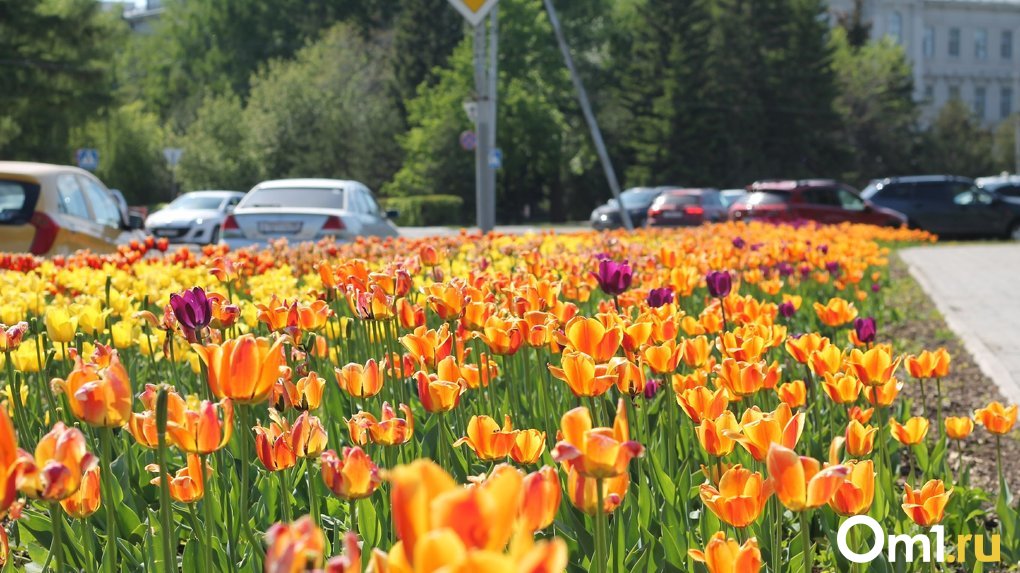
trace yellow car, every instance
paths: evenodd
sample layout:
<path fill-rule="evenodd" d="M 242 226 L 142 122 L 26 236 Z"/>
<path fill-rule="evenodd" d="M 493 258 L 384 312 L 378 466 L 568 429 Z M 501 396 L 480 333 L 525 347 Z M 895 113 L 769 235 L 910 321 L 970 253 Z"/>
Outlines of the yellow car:
<path fill-rule="evenodd" d="M 99 179 L 85 170 L 70 166 L 38 163 L 0 161 L 0 252 L 29 252 L 36 255 L 61 255 L 84 249 L 99 253 L 113 252 L 118 245 L 146 236 L 140 231 L 142 219 L 130 216 L 119 205 L 113 194 Z"/>

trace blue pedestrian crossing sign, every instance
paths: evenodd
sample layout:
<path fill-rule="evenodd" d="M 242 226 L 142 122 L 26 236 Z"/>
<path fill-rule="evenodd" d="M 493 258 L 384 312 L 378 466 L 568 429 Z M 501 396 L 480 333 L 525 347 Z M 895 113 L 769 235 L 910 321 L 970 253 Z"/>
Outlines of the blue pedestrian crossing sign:
<path fill-rule="evenodd" d="M 488 160 L 488 166 L 493 169 L 501 169 L 503 160 L 503 156 L 502 152 L 500 148 L 494 148 L 489 151 Z"/>
<path fill-rule="evenodd" d="M 99 153 L 98 149 L 90 148 L 81 148 L 76 150 L 76 162 L 79 168 L 94 172 L 99 167 Z"/>

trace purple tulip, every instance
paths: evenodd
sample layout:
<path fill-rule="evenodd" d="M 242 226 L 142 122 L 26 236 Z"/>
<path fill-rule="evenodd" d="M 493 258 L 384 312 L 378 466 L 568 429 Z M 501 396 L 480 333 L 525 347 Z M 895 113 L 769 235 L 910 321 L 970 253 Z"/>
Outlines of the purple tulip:
<path fill-rule="evenodd" d="M 872 317 L 866 317 L 864 318 L 857 318 L 853 323 L 856 335 L 858 340 L 863 343 L 870 343 L 874 341 L 876 336 L 876 320 Z"/>
<path fill-rule="evenodd" d="M 741 237 L 737 237 L 732 240 L 732 242 L 733 246 L 737 249 L 743 249 L 746 245 L 746 244 L 745 240 Z"/>
<path fill-rule="evenodd" d="M 837 274 L 840 270 L 840 266 L 839 262 L 834 261 L 826 263 L 826 267 L 827 271 L 831 274 Z"/>
<path fill-rule="evenodd" d="M 873 293 L 877 293 L 880 291 L 881 287 L 880 283 L 876 282 L 871 284 L 871 289 Z"/>
<path fill-rule="evenodd" d="M 663 287 L 661 288 L 651 289 L 647 297 L 647 304 L 653 308 L 657 308 L 673 302 L 674 298 L 674 293 L 670 287 Z"/>
<path fill-rule="evenodd" d="M 599 262 L 599 268 L 597 273 L 592 273 L 598 282 L 601 289 L 608 295 L 616 296 L 626 291 L 631 285 L 633 278 L 633 272 L 628 262 L 618 262 L 603 257 Z"/>
<path fill-rule="evenodd" d="M 204 290 L 200 287 L 195 287 L 190 290 L 186 290 L 179 294 L 175 293 L 170 296 L 170 306 L 177 320 L 188 335 L 189 339 L 193 337 L 194 333 L 208 325 L 212 317 L 211 304 Z"/>
<path fill-rule="evenodd" d="M 787 277 L 794 273 L 794 267 L 785 261 L 781 262 L 777 265 L 777 269 L 781 277 Z"/>
<path fill-rule="evenodd" d="M 822 244 L 817 247 L 817 250 L 821 252 L 823 254 L 828 254 L 829 248 L 827 244 Z"/>
<path fill-rule="evenodd" d="M 657 380 L 652 379 L 647 381 L 643 390 L 644 397 L 647 399 L 653 399 L 657 394 L 661 386 Z"/>
<path fill-rule="evenodd" d="M 779 304 L 778 309 L 779 313 L 785 318 L 790 318 L 796 313 L 796 309 L 793 303 L 789 301 L 785 301 Z"/>
<path fill-rule="evenodd" d="M 732 286 L 732 278 L 728 272 L 720 271 L 711 271 L 706 276 L 706 282 L 710 295 L 714 297 L 721 298 L 726 296 L 730 293 Z"/>

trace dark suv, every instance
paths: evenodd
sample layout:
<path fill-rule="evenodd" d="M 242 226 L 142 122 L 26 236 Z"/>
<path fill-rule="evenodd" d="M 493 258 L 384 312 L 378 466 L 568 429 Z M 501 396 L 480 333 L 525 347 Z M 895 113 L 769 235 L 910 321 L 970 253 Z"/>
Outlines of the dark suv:
<path fill-rule="evenodd" d="M 957 176 L 936 175 L 889 178 L 873 182 L 862 192 L 862 196 L 877 204 L 901 211 L 908 216 L 909 225 L 944 236 L 975 237 L 1007 237 L 1020 238 L 1020 204 L 1007 202 L 998 195 L 976 186 L 972 179 Z"/>
<path fill-rule="evenodd" d="M 748 194 L 735 202 L 730 208 L 730 217 L 734 220 L 750 220 L 789 221 L 808 220 L 826 224 L 836 224 L 846 222 L 896 227 L 906 224 L 908 218 L 893 210 L 876 206 L 861 198 L 853 187 L 831 180 L 789 180 L 785 181 L 759 181 L 748 187 Z"/>

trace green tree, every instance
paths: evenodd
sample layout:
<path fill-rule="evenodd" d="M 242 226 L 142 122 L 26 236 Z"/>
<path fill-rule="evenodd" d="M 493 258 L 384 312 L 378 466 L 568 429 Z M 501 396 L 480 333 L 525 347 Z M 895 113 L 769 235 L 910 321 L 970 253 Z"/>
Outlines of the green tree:
<path fill-rule="evenodd" d="M 126 33 L 126 27 L 116 13 L 103 11 L 95 0 L 0 0 L 0 155 L 6 158 L 66 163 L 71 159 L 72 148 L 69 139 L 72 130 L 102 115 L 112 101 L 113 74 L 111 65 L 112 55 Z"/>
<path fill-rule="evenodd" d="M 925 171 L 936 173 L 946 173 L 974 177 L 986 175 L 997 171 L 993 155 L 993 138 L 990 131 L 981 126 L 980 121 L 969 107 L 958 99 L 952 99 L 941 109 L 924 136 L 923 160 L 922 166 Z"/>
<path fill-rule="evenodd" d="M 1017 127 L 1018 115 L 1015 114 L 1002 120 L 995 129 L 994 136 L 994 151 L 995 171 L 1005 171 L 1013 173 L 1018 172 L 1015 144 L 1017 132 Z"/>
<path fill-rule="evenodd" d="M 71 142 L 74 147 L 92 147 L 100 150 L 100 163 L 96 175 L 112 188 L 121 190 L 130 204 L 152 204 L 169 198 L 170 180 L 162 151 L 167 142 L 167 137 L 155 113 L 144 111 L 141 102 L 134 102 L 112 109 L 103 118 L 93 120 L 75 130 L 71 135 Z"/>
<path fill-rule="evenodd" d="M 915 158 L 918 136 L 917 124 L 918 110 L 912 96 L 913 91 L 912 70 L 903 48 L 888 38 L 867 43 L 858 48 L 850 42 L 849 33 L 838 27 L 833 33 L 832 42 L 834 53 L 833 63 L 838 89 L 835 107 L 841 118 L 845 138 L 851 151 L 852 167 L 843 175 L 845 179 L 861 183 L 876 177 L 916 172 L 917 168 Z"/>
<path fill-rule="evenodd" d="M 394 24 L 394 48 L 393 63 L 396 82 L 396 91 L 402 103 L 415 97 L 419 85 L 425 82 L 431 85 L 436 79 L 435 70 L 444 65 L 455 47 L 463 40 L 465 24 L 463 18 L 450 4 L 448 0 L 419 0 L 404 4 Z"/>
<path fill-rule="evenodd" d="M 197 113 L 196 119 L 179 140 L 183 151 L 177 174 L 183 190 L 214 189 L 247 190 L 259 181 L 259 172 L 251 141 L 250 131 L 243 115 L 243 106 L 238 96 L 228 92 L 228 95 L 207 97 Z"/>
<path fill-rule="evenodd" d="M 394 78 L 388 58 L 390 47 L 382 35 L 366 38 L 350 25 L 340 24 L 328 31 L 321 40 L 299 51 L 293 60 L 274 60 L 251 79 L 251 94 L 244 112 L 252 152 L 257 162 L 260 178 L 318 176 L 356 179 L 375 189 L 390 178 L 400 164 L 401 154 L 395 138 L 402 128 L 399 111 L 390 91 Z"/>

